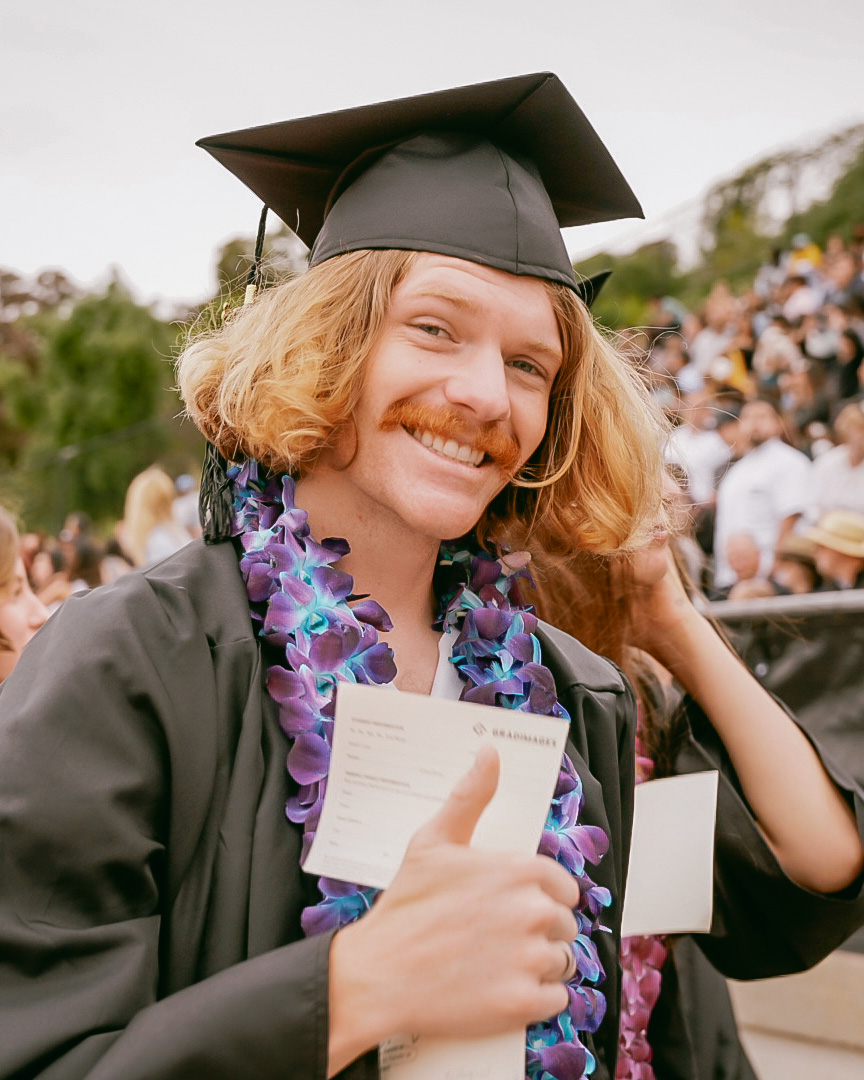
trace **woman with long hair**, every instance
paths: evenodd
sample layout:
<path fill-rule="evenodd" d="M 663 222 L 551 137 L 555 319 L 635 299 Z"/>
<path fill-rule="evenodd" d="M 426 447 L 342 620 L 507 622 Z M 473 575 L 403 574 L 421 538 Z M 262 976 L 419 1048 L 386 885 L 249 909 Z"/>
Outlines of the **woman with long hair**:
<path fill-rule="evenodd" d="M 4 508 L 0 507 L 0 683 L 9 675 L 17 662 L 24 647 L 47 619 L 48 611 L 32 592 L 20 554 L 18 530 L 12 517 Z"/>
<path fill-rule="evenodd" d="M 774 795 L 769 773 L 744 746 L 742 725 L 765 725 L 764 752 L 782 761 L 790 749 L 784 738 L 771 738 L 790 731 L 788 715 L 745 668 L 714 624 L 706 617 L 676 551 L 676 537 L 659 528 L 651 542 L 636 553 L 613 559 L 581 554 L 564 566 L 552 559 L 536 575 L 538 613 L 622 667 L 637 695 L 636 783 L 716 767 L 721 770 L 717 822 L 717 859 L 721 866 L 729 846 L 723 835 L 733 833 L 754 864 L 765 863 L 776 868 L 772 875 L 795 882 L 798 871 L 773 829 L 762 826 Z M 741 1045 L 722 972 L 738 978 L 753 978 L 813 964 L 820 954 L 796 951 L 795 918 L 779 910 L 760 928 L 754 915 L 767 901 L 754 893 L 753 905 L 731 904 L 723 889 L 715 895 L 715 928 L 712 935 L 623 938 L 621 949 L 623 975 L 617 1080 L 643 1080 L 671 1076 L 685 1080 L 752 1080 L 754 1074 Z M 683 534 L 688 526 L 683 493 L 670 475 L 664 484 L 668 518 Z M 795 891 L 794 916 L 803 919 L 812 894 L 804 886 Z M 753 816 L 742 812 L 741 792 L 731 780 L 733 766 Z M 832 937 L 826 909 L 820 917 L 826 941 Z M 839 884 L 826 880 L 816 888 L 829 894 Z"/>

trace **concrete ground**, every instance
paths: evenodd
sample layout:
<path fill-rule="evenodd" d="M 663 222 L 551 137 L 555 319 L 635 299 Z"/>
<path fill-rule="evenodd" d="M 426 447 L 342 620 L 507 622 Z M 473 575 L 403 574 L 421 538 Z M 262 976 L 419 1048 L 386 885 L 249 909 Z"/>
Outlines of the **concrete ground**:
<path fill-rule="evenodd" d="M 758 1077 L 765 1080 L 864 1080 L 864 952 L 845 949 L 836 952 L 811 971 L 789 977 L 746 983 L 730 983 L 730 989 L 744 1044 Z M 861 943 L 855 940 L 855 948 L 860 949 Z"/>

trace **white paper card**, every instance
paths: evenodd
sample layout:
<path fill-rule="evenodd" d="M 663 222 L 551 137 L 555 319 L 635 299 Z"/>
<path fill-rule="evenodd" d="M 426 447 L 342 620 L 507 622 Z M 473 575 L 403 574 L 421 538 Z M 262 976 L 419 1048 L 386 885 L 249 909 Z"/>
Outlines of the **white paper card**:
<path fill-rule="evenodd" d="M 645 782 L 636 786 L 632 842 L 622 921 L 622 936 L 710 931 L 713 901 L 714 838 L 718 784 L 718 771 L 707 771 Z"/>
<path fill-rule="evenodd" d="M 557 718 L 341 682 L 336 703 L 333 745 L 325 800 L 316 834 L 303 868 L 306 872 L 378 888 L 388 888 L 400 865 L 410 838 L 438 809 L 459 779 L 471 768 L 479 745 L 489 742 L 499 751 L 501 766 L 498 790 L 477 824 L 472 845 L 483 850 L 531 854 L 536 852 L 557 779 L 568 730 L 567 722 Z"/>
<path fill-rule="evenodd" d="M 488 1080 L 525 1080 L 525 1030 L 515 1032 L 483 1039 L 463 1040 L 409 1036 L 394 1036 L 379 1047 L 379 1075 L 387 1080 Z"/>
<path fill-rule="evenodd" d="M 499 752 L 501 766 L 498 790 L 478 822 L 471 845 L 480 849 L 529 855 L 536 852 L 556 783 L 568 731 L 566 720 L 415 694 L 395 693 L 390 689 L 341 683 L 337 696 L 334 737 L 326 796 L 318 829 L 304 866 L 306 872 L 385 889 L 397 872 L 410 838 L 435 812 L 473 763 L 479 745 L 490 742 Z M 379 1049 L 380 1074 L 387 1080 L 523 1080 L 525 1073 L 524 1029 L 492 1038 L 472 1040 L 395 1035 Z"/>

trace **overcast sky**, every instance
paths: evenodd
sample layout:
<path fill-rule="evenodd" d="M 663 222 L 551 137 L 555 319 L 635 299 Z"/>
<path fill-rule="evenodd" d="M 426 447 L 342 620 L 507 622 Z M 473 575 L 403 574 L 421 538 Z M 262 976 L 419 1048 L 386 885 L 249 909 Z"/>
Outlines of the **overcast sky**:
<path fill-rule="evenodd" d="M 88 287 L 105 281 L 109 266 L 116 265 L 141 299 L 200 300 L 213 291 L 215 248 L 233 235 L 254 232 L 260 203 L 194 143 L 202 135 L 531 71 L 553 70 L 561 77 L 609 147 L 642 202 L 649 227 L 672 208 L 701 194 L 713 180 L 779 146 L 864 118 L 864 18 L 861 0 L 722 0 L 386 0 L 150 0 L 136 5 L 109 0 L 0 0 L 0 264 L 26 274 L 55 265 Z M 567 230 L 566 241 L 575 256 L 634 233 L 634 222 Z"/>

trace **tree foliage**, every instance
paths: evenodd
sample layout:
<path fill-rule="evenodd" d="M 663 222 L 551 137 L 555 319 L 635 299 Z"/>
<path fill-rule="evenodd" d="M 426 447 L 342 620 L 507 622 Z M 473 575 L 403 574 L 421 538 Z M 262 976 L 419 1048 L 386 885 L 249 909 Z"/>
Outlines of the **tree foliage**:
<path fill-rule="evenodd" d="M 87 295 L 65 303 L 56 303 L 20 317 L 28 342 L 26 349 L 4 350 L 0 358 L 0 386 L 3 392 L 7 427 L 14 437 L 4 451 L 6 469 L 0 475 L 0 498 L 22 513 L 28 526 L 56 530 L 66 512 L 84 508 L 95 520 L 114 521 L 121 515 L 125 489 L 133 475 L 158 458 L 167 449 L 174 416 L 180 409 L 170 365 L 177 330 L 157 318 L 148 308 L 137 305 L 122 284 L 114 280 L 102 295 Z"/>
<path fill-rule="evenodd" d="M 674 294 L 691 308 L 700 306 L 717 280 L 724 280 L 736 291 L 747 289 L 771 248 L 787 246 L 794 233 L 805 232 L 822 245 L 832 232 L 848 238 L 855 224 L 864 221 L 864 125 L 856 125 L 833 134 L 815 146 L 796 148 L 773 154 L 712 187 L 705 198 L 701 214 L 700 256 L 695 265 L 684 271 L 679 269 L 675 246 L 669 241 L 652 242 L 625 256 L 601 253 L 577 265 L 578 272 L 587 275 L 602 269 L 614 270 L 594 309 L 599 321 L 613 328 L 645 324 L 649 320 L 651 297 Z M 814 182 L 827 175 L 835 177 L 827 196 L 801 207 Z"/>

